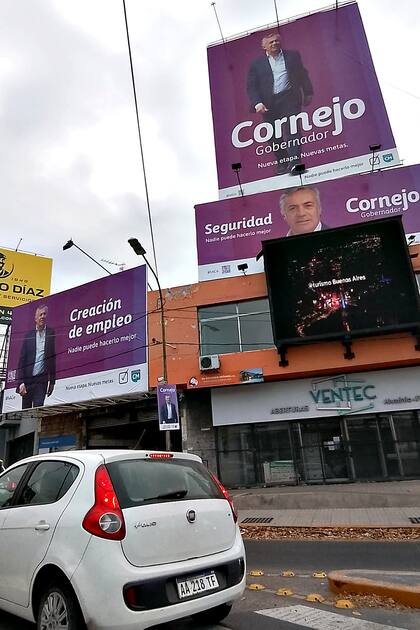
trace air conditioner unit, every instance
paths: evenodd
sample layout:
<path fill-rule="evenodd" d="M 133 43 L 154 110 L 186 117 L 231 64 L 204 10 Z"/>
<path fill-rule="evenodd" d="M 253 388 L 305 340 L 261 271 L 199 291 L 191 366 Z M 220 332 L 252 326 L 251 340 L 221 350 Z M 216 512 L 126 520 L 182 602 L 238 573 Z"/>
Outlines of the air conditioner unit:
<path fill-rule="evenodd" d="M 201 371 L 216 370 L 220 368 L 220 360 L 218 355 L 203 355 L 205 356 L 200 356 L 199 363 Z"/>

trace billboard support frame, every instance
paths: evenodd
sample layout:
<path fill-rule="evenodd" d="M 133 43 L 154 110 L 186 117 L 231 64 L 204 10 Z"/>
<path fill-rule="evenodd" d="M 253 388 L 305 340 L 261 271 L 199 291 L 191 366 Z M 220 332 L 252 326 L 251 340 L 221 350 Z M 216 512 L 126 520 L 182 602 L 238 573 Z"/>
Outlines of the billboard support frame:
<path fill-rule="evenodd" d="M 282 367 L 286 367 L 290 364 L 287 358 L 287 352 L 288 348 L 286 345 L 282 345 L 278 348 L 278 352 L 280 356 L 280 357 L 279 365 Z"/>
<path fill-rule="evenodd" d="M 354 359 L 355 358 L 355 354 L 352 349 L 352 344 L 353 342 L 350 336 L 345 336 L 342 342 L 343 345 L 345 349 L 344 355 L 343 355 L 345 359 L 350 360 Z"/>

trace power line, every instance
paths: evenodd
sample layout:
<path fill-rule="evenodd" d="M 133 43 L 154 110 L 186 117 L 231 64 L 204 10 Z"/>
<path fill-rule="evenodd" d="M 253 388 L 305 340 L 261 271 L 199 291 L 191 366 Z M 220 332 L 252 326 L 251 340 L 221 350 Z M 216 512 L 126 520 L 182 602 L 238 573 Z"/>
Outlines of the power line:
<path fill-rule="evenodd" d="M 134 73 L 131 48 L 125 0 L 123 0 L 123 6 L 125 22 L 127 41 L 129 56 L 131 74 L 136 115 L 140 151 L 144 183 L 146 199 L 150 230 L 154 261 L 155 272 L 158 274 L 158 269 L 155 246 L 154 235 L 151 211 L 148 189 L 142 138 L 139 115 L 138 101 Z"/>
<path fill-rule="evenodd" d="M 229 343 L 220 343 L 216 342 L 212 343 L 184 342 L 171 341 L 170 344 L 178 346 L 185 346 L 196 349 L 200 348 L 203 345 L 207 346 L 230 347 L 237 344 L 231 342 Z M 275 344 L 270 340 L 265 341 L 244 343 L 241 345 L 248 347 L 255 347 L 256 350 L 275 350 Z M 148 343 L 108 356 L 107 359 L 115 358 L 133 352 L 147 348 L 153 347 L 158 344 Z M 404 339 L 407 337 L 401 336 L 385 339 L 363 338 L 355 339 L 354 341 L 365 343 L 375 341 L 382 343 L 385 341 L 399 339 Z M 57 370 L 57 374 L 65 372 L 69 370 L 97 363 L 98 359 L 93 361 L 86 362 L 78 365 Z M 193 352 L 182 354 L 182 357 L 194 356 L 198 356 L 195 349 Z M 263 344 L 273 344 L 264 348 L 259 347 Z M 243 351 L 239 350 L 234 353 L 237 354 L 242 354 Z M 218 352 L 223 356 L 224 352 Z M 150 364 L 150 356 L 148 362 Z"/>
<path fill-rule="evenodd" d="M 197 350 L 203 346 L 215 346 L 219 348 L 230 347 L 238 344 L 234 342 L 193 342 L 171 341 L 167 345 L 181 346 L 193 348 L 194 352 L 183 353 L 181 357 L 197 356 Z M 275 343 L 271 340 L 266 341 L 248 342 L 241 344 L 247 347 L 255 347 L 256 350 L 275 350 Z M 131 348 L 115 354 L 107 355 L 106 360 L 108 360 L 122 356 L 129 353 L 134 353 L 140 350 L 156 346 L 157 344 L 152 342 Z M 56 374 L 62 374 L 68 371 L 97 363 L 104 359 L 95 360 L 84 362 L 79 364 L 66 367 L 56 370 Z M 359 343 L 378 342 L 382 344 L 388 340 L 405 339 L 407 336 L 400 335 L 385 339 L 367 338 L 354 339 Z M 267 348 L 261 348 L 262 344 L 267 344 Z M 56 353 L 56 357 L 64 353 Z M 240 353 L 243 351 L 239 350 L 234 353 Z M 224 354 L 222 351 L 217 354 Z M 147 362 L 150 363 L 150 356 Z"/>
<path fill-rule="evenodd" d="M 230 311 L 218 311 L 218 315 L 198 322 L 204 324 L 210 322 L 224 321 L 229 318 L 241 318 L 249 316 L 253 316 L 253 321 L 269 321 L 269 311 L 261 311 L 246 313 L 233 313 Z M 186 307 L 167 308 L 165 311 L 166 315 L 171 314 L 171 318 L 186 321 L 197 320 L 197 314 L 199 307 L 184 306 Z M 133 318 L 130 322 L 121 326 L 114 330 L 122 330 L 127 326 L 148 316 L 161 313 L 160 307 L 155 308 L 147 311 L 132 312 Z M 54 325 L 55 337 L 60 337 L 67 336 L 69 330 L 74 324 L 74 322 L 70 324 Z M 27 329 L 23 332 L 15 333 L 13 335 L 14 340 L 22 340 L 27 333 Z M 99 339 L 112 332 L 108 330 L 99 334 L 91 339 L 93 341 Z M 255 319 L 255 315 L 262 316 L 262 319 Z M 180 311 L 181 314 L 174 314 Z M 185 313 L 184 317 L 182 313 Z"/>

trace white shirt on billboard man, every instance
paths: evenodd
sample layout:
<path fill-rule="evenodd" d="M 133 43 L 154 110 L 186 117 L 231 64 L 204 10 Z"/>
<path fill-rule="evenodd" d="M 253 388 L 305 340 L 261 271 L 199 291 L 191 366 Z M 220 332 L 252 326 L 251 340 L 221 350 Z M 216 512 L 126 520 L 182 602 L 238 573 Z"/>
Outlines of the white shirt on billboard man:
<path fill-rule="evenodd" d="M 287 236 L 297 235 L 320 231 L 330 227 L 321 222 L 321 203 L 318 189 L 308 186 L 302 186 L 285 190 L 280 198 L 280 209 L 283 217 L 289 228 Z"/>
<path fill-rule="evenodd" d="M 171 398 L 170 394 L 165 394 L 165 401 L 160 410 L 161 411 L 160 416 L 160 421 L 162 424 L 167 423 L 174 423 L 178 422 L 178 416 L 175 404 L 171 402 Z"/>

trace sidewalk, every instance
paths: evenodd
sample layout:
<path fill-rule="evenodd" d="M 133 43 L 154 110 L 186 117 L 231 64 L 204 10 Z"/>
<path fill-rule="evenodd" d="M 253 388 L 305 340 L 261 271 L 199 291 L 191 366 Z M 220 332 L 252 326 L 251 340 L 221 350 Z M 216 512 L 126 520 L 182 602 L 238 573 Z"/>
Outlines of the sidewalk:
<path fill-rule="evenodd" d="M 344 508 L 316 509 L 287 509 L 283 510 L 263 509 L 238 510 L 238 519 L 240 524 L 259 525 L 265 525 L 273 527 L 357 527 L 370 528 L 374 527 L 391 528 L 395 527 L 420 528 L 420 508 L 407 507 L 409 508 L 358 508 L 348 509 Z M 417 518 L 419 522 L 412 522 L 410 518 Z"/>
<path fill-rule="evenodd" d="M 230 491 L 239 516 L 239 523 L 283 527 L 379 527 L 388 528 L 399 527 L 416 528 L 420 527 L 420 480 L 412 481 L 344 484 L 315 486 L 300 486 L 296 487 L 284 486 L 265 488 L 237 489 Z"/>
<path fill-rule="evenodd" d="M 238 511 L 238 521 L 243 531 L 256 530 L 259 537 L 264 539 L 266 533 L 271 541 L 273 531 L 280 536 L 307 537 L 322 535 L 320 540 L 327 539 L 332 533 L 355 541 L 359 535 L 363 541 L 379 537 L 385 540 L 417 540 L 420 529 L 420 480 L 396 482 L 379 482 L 296 487 L 284 486 L 265 488 L 244 488 L 231 491 L 234 503 Z M 344 596 L 348 594 L 371 595 L 390 598 L 399 603 L 420 609 L 420 572 L 379 571 L 372 568 L 368 570 L 353 569 L 341 570 L 337 566 L 337 570 L 328 572 L 328 583 L 331 590 Z M 287 531 L 279 528 L 290 528 L 290 535 Z M 264 530 L 265 527 L 280 529 Z M 356 567 L 359 560 L 355 557 Z"/>

